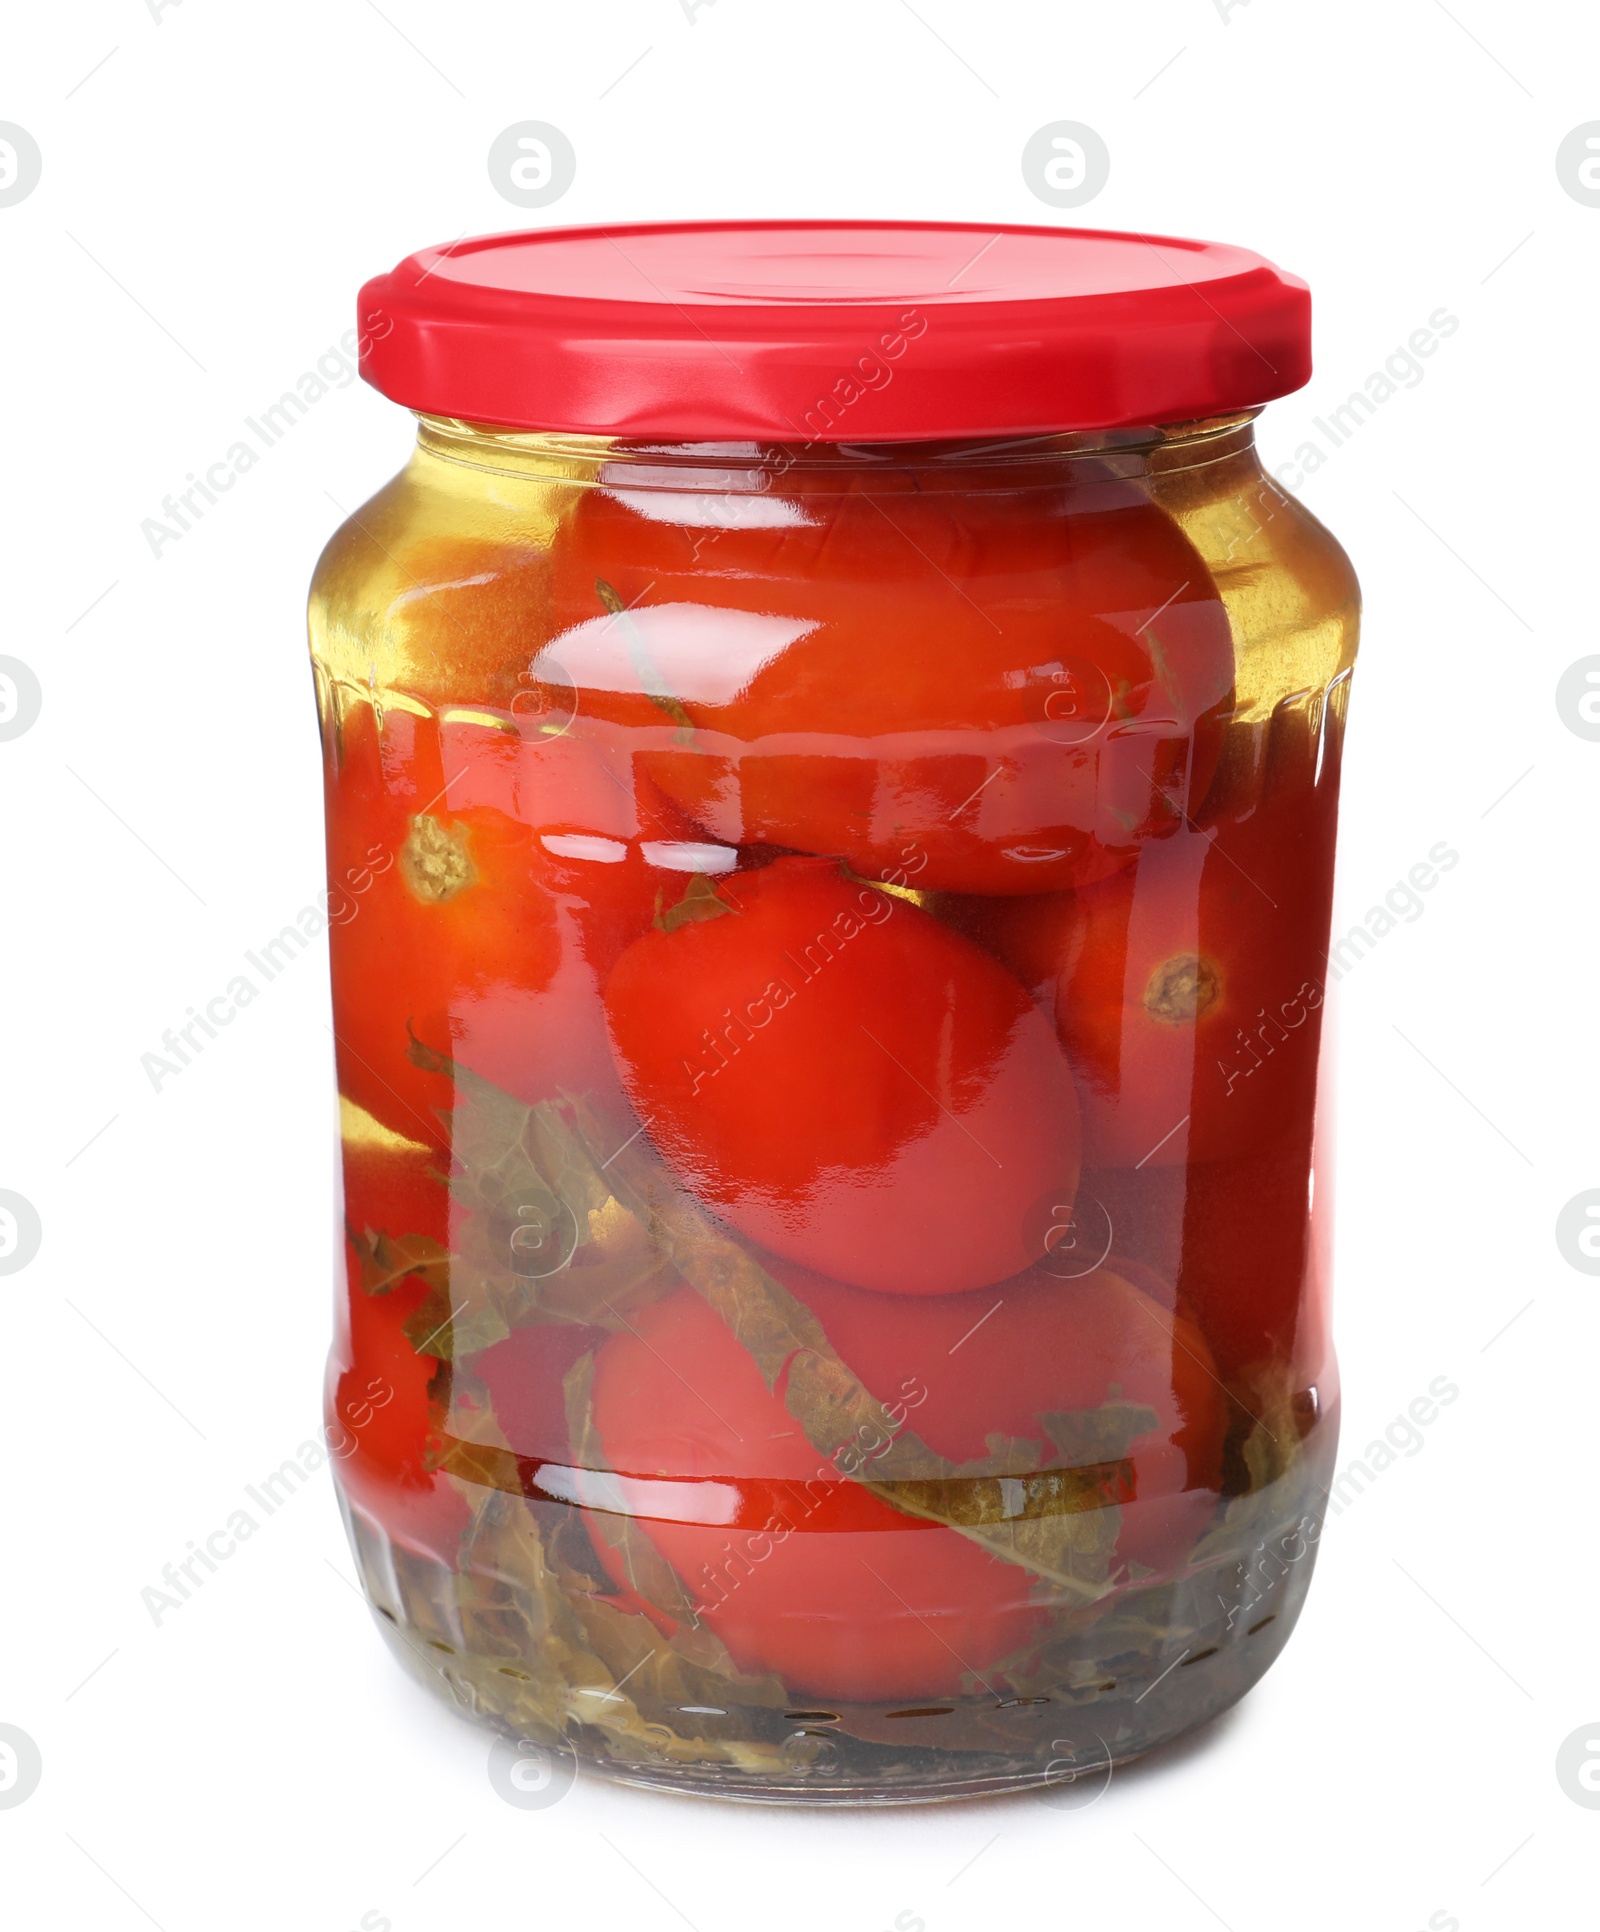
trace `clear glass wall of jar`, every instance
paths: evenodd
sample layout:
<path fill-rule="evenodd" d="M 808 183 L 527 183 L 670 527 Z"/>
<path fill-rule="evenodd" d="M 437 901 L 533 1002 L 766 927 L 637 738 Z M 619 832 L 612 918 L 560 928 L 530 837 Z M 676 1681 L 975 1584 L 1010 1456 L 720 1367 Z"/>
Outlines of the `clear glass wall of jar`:
<path fill-rule="evenodd" d="M 1310 1578 L 1338 1411 L 1326 1312 L 1328 1181 L 1316 1130 L 1335 817 L 1358 593 L 1338 544 L 1262 472 L 1247 411 L 1173 427 L 915 444 L 655 444 L 518 432 L 423 416 L 414 459 L 332 539 L 311 593 L 312 644 L 324 736 L 348 1274 L 327 1391 L 337 1476 L 365 1590 L 400 1658 L 467 1713 L 620 1779 L 738 1796 L 881 1802 L 1091 1780 L 1224 1710 L 1262 1675 L 1289 1636 Z"/>

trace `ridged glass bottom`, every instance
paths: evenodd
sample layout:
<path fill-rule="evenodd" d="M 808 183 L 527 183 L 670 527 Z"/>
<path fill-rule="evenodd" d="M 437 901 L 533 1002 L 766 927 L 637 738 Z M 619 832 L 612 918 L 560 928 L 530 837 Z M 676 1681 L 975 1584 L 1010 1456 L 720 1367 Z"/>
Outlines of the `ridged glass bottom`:
<path fill-rule="evenodd" d="M 345 1517 L 362 1582 L 386 1638 L 407 1669 L 464 1715 L 539 1750 L 559 1764 L 646 1788 L 771 1803 L 854 1805 L 921 1802 L 1023 1791 L 1065 1810 L 1093 1803 L 1118 1768 L 1184 1735 L 1234 1704 L 1263 1676 L 1289 1637 L 1308 1589 L 1337 1434 L 1330 1416 L 1313 1429 L 1286 1471 L 1250 1494 L 1224 1502 L 1189 1571 L 1176 1580 L 1121 1590 L 1091 1618 L 1067 1620 L 1027 1663 L 989 1690 L 909 1704 L 741 1701 L 739 1679 L 718 1680 L 682 1657 L 644 1617 L 615 1617 L 628 1642 L 613 1658 L 590 1625 L 587 1649 L 577 1648 L 541 1553 L 535 1586 L 514 1566 L 465 1574 L 390 1537 L 368 1513 L 344 1499 Z M 579 1511 L 497 1494 L 483 1498 L 519 1549 L 541 1552 L 585 1539 Z"/>

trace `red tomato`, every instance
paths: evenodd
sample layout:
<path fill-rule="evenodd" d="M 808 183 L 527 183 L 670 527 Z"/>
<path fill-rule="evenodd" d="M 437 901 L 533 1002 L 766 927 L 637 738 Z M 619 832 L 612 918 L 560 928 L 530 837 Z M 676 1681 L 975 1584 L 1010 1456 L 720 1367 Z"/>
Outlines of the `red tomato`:
<path fill-rule="evenodd" d="M 896 1303 L 784 1266 L 780 1278 L 818 1315 L 833 1347 L 885 1406 L 914 1381 L 917 1390 L 908 1402 L 908 1426 L 943 1457 L 959 1463 L 988 1455 L 987 1437 L 994 1432 L 1041 1444 L 1041 1467 L 1061 1465 L 1039 1418 L 1050 1412 L 1095 1409 L 1116 1395 L 1155 1410 L 1156 1427 L 1133 1444 L 1134 1500 L 1124 1506 L 1117 1555 L 1162 1572 L 1180 1566 L 1214 1509 L 1226 1407 L 1206 1341 L 1194 1322 L 1107 1268 L 1070 1281 L 1034 1270 L 975 1294 Z"/>
<path fill-rule="evenodd" d="M 702 1616 L 744 1669 L 778 1673 L 792 1693 L 871 1700 L 953 1694 L 1040 1634 L 1047 1612 L 1034 1577 L 955 1532 L 903 1514 L 850 1481 L 808 1444 L 779 1391 L 768 1391 L 748 1354 L 700 1297 L 687 1289 L 639 1314 L 632 1333 L 613 1336 L 597 1359 L 593 1410 L 607 1458 L 650 1541 L 679 1574 Z M 786 1278 L 814 1306 L 835 1346 L 885 1406 L 885 1434 L 906 1425 L 950 1460 L 987 1455 L 990 1431 L 1039 1441 L 1053 1467 L 1040 1414 L 1099 1404 L 1115 1389 L 1156 1409 L 1160 1423 L 1133 1455 L 1138 1500 L 1124 1506 L 1117 1556 L 1169 1568 L 1180 1562 L 1212 1511 L 1221 1437 L 1221 1405 L 1199 1334 L 1109 1274 L 1066 1285 L 1030 1277 L 978 1295 L 892 1302 L 788 1269 Z M 620 1583 L 627 1577 L 600 1512 L 589 1518 L 602 1562 Z M 664 1493 L 659 1476 L 691 1479 Z"/>
<path fill-rule="evenodd" d="M 1051 1009 L 1081 1090 L 1087 1162 L 1111 1167 L 1212 1161 L 1255 1148 L 1310 1114 L 1314 1101 L 1333 858 L 1331 800 L 1280 800 L 1245 823 L 1149 843 L 1131 870 L 1073 893 L 1004 902 L 972 902 L 954 915 L 964 929 L 983 937 Z"/>
<path fill-rule="evenodd" d="M 418 1354 L 402 1327 L 428 1292 L 420 1280 L 406 1280 L 384 1295 L 373 1295 L 363 1287 L 356 1248 L 346 1241 L 348 1296 L 328 1367 L 327 1427 L 340 1486 L 394 1539 L 452 1566 L 469 1511 L 447 1479 L 427 1466 L 430 1445 L 436 1441 L 440 1417 L 428 1389 L 440 1366 L 436 1357 Z M 420 1234 L 444 1241 L 449 1203 L 431 1151 L 354 1145 L 347 1141 L 344 1150 L 345 1220 L 357 1237 L 369 1229 L 391 1235 Z"/>
<path fill-rule="evenodd" d="M 371 710 L 360 706 L 343 720 L 339 768 L 329 795 L 330 944 L 341 1091 L 376 1117 L 411 1138 L 444 1146 L 452 1082 L 415 1065 L 408 1050 L 413 1036 L 529 1102 L 567 1089 L 604 1099 L 617 1093 L 598 996 L 598 977 L 648 921 L 661 874 L 650 870 L 638 843 L 593 839 L 594 858 L 581 839 L 553 834 L 549 845 L 533 828 L 493 806 L 448 807 L 438 739 L 430 723 L 403 711 L 387 713 L 380 741 Z"/>
<path fill-rule="evenodd" d="M 597 1361 L 593 1411 L 608 1462 L 624 1473 L 700 1478 L 677 1502 L 663 1498 L 660 1485 L 621 1483 L 653 1545 L 678 1572 L 706 1622 L 744 1670 L 778 1672 L 791 1692 L 869 1700 L 950 1694 L 1040 1631 L 1044 1612 L 1029 1598 L 1033 1577 L 956 1533 L 904 1515 L 839 1475 L 808 1443 L 779 1397 L 768 1390 L 749 1355 L 697 1293 L 687 1288 L 635 1316 L 634 1331 L 608 1340 Z M 594 1510 L 587 1518 L 601 1562 L 620 1585 L 628 1581 L 623 1557 L 606 1539 L 607 1516 Z M 811 1519 L 843 1527 L 790 1529 L 785 1520 L 816 1503 Z M 672 1508 L 702 1512 L 699 1522 L 660 1520 Z"/>
<path fill-rule="evenodd" d="M 565 624 L 532 671 L 576 686 L 585 714 L 632 728 L 639 764 L 713 837 L 846 858 L 859 873 L 945 890 L 1011 894 L 1073 885 L 1126 864 L 1142 838 L 1171 831 L 1203 795 L 1216 763 L 1232 673 L 1231 630 L 1206 566 L 1175 524 L 1131 483 L 1060 479 L 1032 490 L 985 489 L 983 476 L 928 491 L 900 471 L 860 480 L 793 470 L 778 492 L 745 495 L 660 489 L 630 465 L 584 497 L 556 552 L 556 612 Z"/>
<path fill-rule="evenodd" d="M 623 954 L 604 988 L 607 1017 L 624 1088 L 663 1156 L 704 1202 L 764 1247 L 836 1278 L 902 1295 L 966 1290 L 1019 1272 L 1030 1260 L 1031 1211 L 1053 1189 L 1069 1201 L 1078 1171 L 1078 1116 L 1071 1078 L 1049 1026 L 1018 983 L 991 958 L 908 902 L 846 878 L 830 861 L 790 858 L 719 882 L 720 915 L 648 932 Z"/>

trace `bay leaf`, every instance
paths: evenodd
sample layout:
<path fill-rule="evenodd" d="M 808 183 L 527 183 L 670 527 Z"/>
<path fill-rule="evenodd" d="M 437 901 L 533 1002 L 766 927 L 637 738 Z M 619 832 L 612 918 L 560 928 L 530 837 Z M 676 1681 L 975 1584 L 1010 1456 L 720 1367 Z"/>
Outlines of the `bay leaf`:
<path fill-rule="evenodd" d="M 620 1327 L 620 1313 L 671 1287 L 671 1273 L 646 1227 L 619 1202 L 594 1149 L 605 1137 L 597 1113 L 585 1111 L 595 1139 L 587 1139 L 575 1129 L 569 1100 L 548 1100 L 528 1105 L 413 1037 L 409 1055 L 420 1068 L 451 1077 L 455 1090 L 452 1114 L 452 1247 L 426 1254 L 429 1296 L 404 1326 L 414 1347 L 447 1360 L 473 1355 L 525 1325 L 558 1320 Z M 421 1237 L 387 1238 L 388 1246 L 409 1253 Z"/>
<path fill-rule="evenodd" d="M 365 1293 L 378 1297 L 391 1292 L 408 1278 L 419 1277 L 439 1287 L 449 1278 L 450 1250 L 431 1237 L 419 1235 L 394 1236 L 368 1228 L 358 1229 L 348 1222 L 345 1229 L 358 1258 L 361 1285 Z"/>
<path fill-rule="evenodd" d="M 719 896 L 713 879 L 709 875 L 698 873 L 692 875 L 683 897 L 671 908 L 664 908 L 664 895 L 658 891 L 656 898 L 654 924 L 660 930 L 669 934 L 688 923 L 702 923 L 714 918 L 735 913 L 736 909 Z"/>

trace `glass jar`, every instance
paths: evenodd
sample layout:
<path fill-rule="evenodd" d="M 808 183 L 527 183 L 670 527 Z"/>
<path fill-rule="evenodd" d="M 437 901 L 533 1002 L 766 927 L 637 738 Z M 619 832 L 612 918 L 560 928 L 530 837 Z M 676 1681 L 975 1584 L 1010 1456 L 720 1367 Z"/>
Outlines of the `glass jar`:
<path fill-rule="evenodd" d="M 1335 1452 L 1337 1392 L 1327 1321 L 1329 1186 L 1316 1104 L 1337 793 L 1358 591 L 1338 544 L 1260 469 L 1252 417 L 1306 374 L 1304 290 L 1242 251 L 1058 231 L 1001 231 L 970 302 L 935 287 L 991 230 L 790 226 L 625 231 L 647 288 L 618 292 L 611 236 L 563 230 L 421 255 L 363 293 L 365 373 L 420 416 L 412 461 L 332 539 L 311 591 L 311 637 L 326 755 L 331 937 L 348 1268 L 328 1380 L 329 1431 L 351 1542 L 380 1628 L 416 1675 L 524 1746 L 634 1783 L 764 1799 L 879 1803 L 1034 1787 L 1065 1802 L 1240 1698 L 1279 1654 L 1304 1600 Z M 1186 248 L 1176 281 L 1145 258 Z"/>

